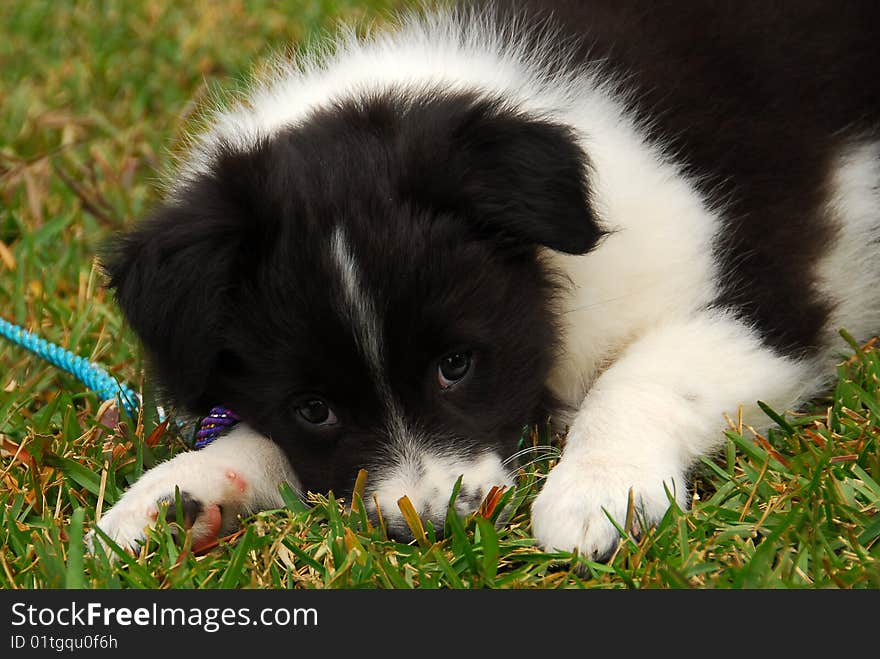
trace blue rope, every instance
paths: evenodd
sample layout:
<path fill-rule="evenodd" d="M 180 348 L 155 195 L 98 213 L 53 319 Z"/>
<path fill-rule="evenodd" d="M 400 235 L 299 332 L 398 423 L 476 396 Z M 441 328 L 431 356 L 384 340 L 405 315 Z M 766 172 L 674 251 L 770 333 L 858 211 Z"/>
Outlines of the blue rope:
<path fill-rule="evenodd" d="M 136 392 L 120 383 L 99 366 L 59 346 L 39 337 L 31 332 L 0 318 L 0 335 L 74 376 L 105 400 L 118 399 L 123 408 L 132 416 L 139 405 L 139 397 Z"/>

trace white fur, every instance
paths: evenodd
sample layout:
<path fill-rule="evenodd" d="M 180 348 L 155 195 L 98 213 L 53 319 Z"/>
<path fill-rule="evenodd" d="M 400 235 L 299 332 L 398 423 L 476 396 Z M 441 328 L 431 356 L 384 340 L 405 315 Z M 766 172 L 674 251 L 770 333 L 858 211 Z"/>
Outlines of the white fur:
<path fill-rule="evenodd" d="M 760 399 L 781 410 L 800 399 L 812 376 L 811 366 L 773 354 L 749 328 L 730 314 L 706 311 L 675 321 L 666 321 L 644 332 L 599 376 L 581 404 L 569 432 L 562 457 L 533 504 L 533 530 L 540 545 L 567 551 L 577 549 L 590 556 L 603 556 L 613 549 L 619 537 L 605 512 L 623 526 L 631 488 L 639 518 L 655 524 L 670 505 L 664 484 L 680 507 L 687 507 L 687 473 L 696 460 L 718 448 L 723 438 L 724 411 L 734 415 L 743 404 L 745 422 L 760 424 L 761 414 L 755 402 Z"/>
<path fill-rule="evenodd" d="M 199 451 L 181 453 L 147 471 L 99 521 L 98 526 L 119 545 L 125 548 L 134 548 L 143 542 L 146 528 L 155 521 L 158 500 L 174 500 L 176 486 L 206 507 L 219 504 L 223 513 L 222 529 L 229 530 L 236 524 L 238 516 L 284 505 L 278 486 L 287 482 L 297 491 L 299 483 L 285 455 L 276 443 L 255 432 L 242 422 L 230 431 Z M 198 523 L 193 526 L 194 536 L 199 537 L 201 529 Z"/>
<path fill-rule="evenodd" d="M 475 511 L 475 497 L 466 497 L 465 493 L 475 493 L 481 501 L 493 486 L 511 487 L 513 482 L 500 457 L 492 451 L 472 458 L 436 453 L 415 442 L 399 443 L 389 468 L 380 473 L 379 477 L 373 484 L 375 499 L 368 504 L 375 509 L 376 501 L 385 520 L 403 520 L 397 502 L 401 497 L 407 496 L 420 516 L 433 519 L 435 524 L 444 518 L 453 488 L 458 478 L 462 477 L 462 495 L 456 501 L 456 508 L 460 514 L 468 514 Z"/>
<path fill-rule="evenodd" d="M 880 216 L 880 141 L 865 141 L 844 147 L 830 174 L 831 193 L 828 203 L 828 213 L 837 228 L 837 234 L 817 269 L 819 287 L 826 296 L 836 303 L 827 329 L 828 346 L 839 345 L 836 334 L 842 327 L 860 340 L 868 339 L 880 326 Z"/>
<path fill-rule="evenodd" d="M 571 116 L 571 124 L 580 129 L 583 146 L 592 163 L 590 183 L 596 213 L 609 233 L 597 249 L 586 256 L 568 255 L 548 250 L 543 255 L 548 266 L 565 274 L 572 284 L 568 296 L 562 299 L 561 315 L 565 334 L 565 359 L 559 360 L 549 382 L 556 395 L 576 408 L 597 375 L 629 342 L 657 323 L 684 318 L 709 304 L 716 294 L 716 264 L 712 257 L 712 243 L 719 226 L 719 217 L 702 199 L 691 182 L 656 148 L 649 145 L 619 107 L 611 101 L 591 108 L 588 116 Z"/>
<path fill-rule="evenodd" d="M 383 374 L 383 363 L 380 325 L 374 303 L 362 285 L 358 265 L 343 229 L 337 225 L 332 234 L 331 254 L 338 270 L 345 298 L 348 319 L 355 332 L 355 339 L 372 370 L 382 390 L 387 389 Z"/>
<path fill-rule="evenodd" d="M 517 38 L 518 28 L 514 25 L 505 32 L 488 24 L 486 18 L 466 12 L 449 11 L 421 16 L 414 13 L 404 16 L 396 29 L 373 33 L 366 39 L 357 39 L 353 30 L 338 33 L 332 53 L 317 51 L 296 61 L 278 57 L 267 75 L 255 80 L 245 97 L 224 107 L 220 100 L 206 118 L 207 130 L 188 139 L 187 150 L 168 184 L 172 196 L 182 182 L 209 170 L 219 143 L 245 149 L 283 129 L 304 122 L 316 110 L 392 88 L 422 93 L 437 91 L 469 91 L 509 100 L 511 104 L 537 115 L 551 116 L 568 111 L 586 113 L 586 105 L 606 103 L 614 85 L 607 79 L 601 82 L 597 70 L 577 77 L 562 73 L 547 74 L 547 63 Z"/>

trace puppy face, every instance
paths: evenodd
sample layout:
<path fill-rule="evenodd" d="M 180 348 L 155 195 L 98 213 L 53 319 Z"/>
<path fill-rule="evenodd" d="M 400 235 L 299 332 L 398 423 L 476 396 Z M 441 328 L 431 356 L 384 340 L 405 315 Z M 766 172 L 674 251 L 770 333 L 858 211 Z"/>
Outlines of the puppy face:
<path fill-rule="evenodd" d="M 591 249 L 600 234 L 587 208 L 586 159 L 565 127 L 520 115 L 482 98 L 438 92 L 424 95 L 392 93 L 335 104 L 313 114 L 306 121 L 249 143 L 218 141 L 204 173 L 178 183 L 173 196 L 115 246 L 105 261 L 120 305 L 150 354 L 157 374 L 170 400 L 198 415 L 221 403 L 283 447 L 305 489 L 348 496 L 359 468 L 368 470 L 368 507 L 377 503 L 391 531 L 406 531 L 395 502 L 408 495 L 419 512 L 440 529 L 454 482 L 464 476 L 459 505 L 472 510 L 491 486 L 509 484 L 512 467 L 503 461 L 514 452 L 524 427 L 537 421 L 549 402 L 544 383 L 554 357 L 558 331 L 552 304 L 557 286 L 537 255 L 541 246 L 577 254 Z"/>

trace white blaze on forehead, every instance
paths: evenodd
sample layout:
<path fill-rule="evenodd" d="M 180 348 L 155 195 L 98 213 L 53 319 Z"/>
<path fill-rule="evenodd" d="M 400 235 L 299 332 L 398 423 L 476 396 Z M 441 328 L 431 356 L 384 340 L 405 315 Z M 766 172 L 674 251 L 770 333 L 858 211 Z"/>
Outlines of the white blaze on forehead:
<path fill-rule="evenodd" d="M 392 390 L 384 369 L 384 355 L 380 323 L 375 304 L 363 284 L 357 262 L 343 228 L 336 225 L 331 236 L 331 254 L 337 269 L 342 290 L 344 306 L 342 310 L 351 327 L 356 342 L 372 373 L 374 382 L 385 407 L 386 425 L 392 462 L 400 467 L 405 473 L 414 473 L 410 466 L 413 457 L 421 454 L 417 448 L 420 444 L 406 421 L 402 408 Z"/>
<path fill-rule="evenodd" d="M 350 323 L 357 343 L 382 388 L 388 388 L 384 385 L 381 332 L 381 327 L 373 300 L 363 286 L 357 263 L 343 229 L 338 226 L 334 228 L 331 240 L 331 254 L 338 272 L 343 293 L 345 306 L 343 311 Z"/>
<path fill-rule="evenodd" d="M 420 515 L 443 518 L 457 478 L 462 477 L 462 489 L 456 506 L 461 513 L 472 512 L 493 486 L 512 486 L 513 482 L 498 455 L 492 451 L 474 455 L 458 454 L 451 450 L 436 450 L 408 423 L 402 407 L 393 393 L 384 371 L 384 356 L 380 323 L 375 304 L 364 286 L 354 254 L 343 228 L 336 226 L 331 236 L 331 255 L 337 271 L 342 291 L 343 313 L 350 324 L 356 341 L 372 372 L 385 406 L 388 441 L 386 465 L 372 483 L 375 496 L 384 517 L 390 520 L 401 517 L 396 501 L 407 495 Z M 370 496 L 369 506 L 375 505 Z"/>

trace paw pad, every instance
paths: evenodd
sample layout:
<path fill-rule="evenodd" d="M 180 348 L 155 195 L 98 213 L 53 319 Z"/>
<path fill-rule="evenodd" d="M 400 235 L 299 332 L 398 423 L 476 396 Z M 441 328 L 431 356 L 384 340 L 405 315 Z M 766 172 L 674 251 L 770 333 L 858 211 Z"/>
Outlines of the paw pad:
<path fill-rule="evenodd" d="M 177 520 L 177 509 L 176 502 L 174 497 L 166 497 L 160 500 L 158 504 L 167 504 L 167 508 L 165 516 L 165 520 L 170 523 L 175 522 L 179 523 L 183 528 L 188 529 L 192 527 L 195 522 L 204 511 L 204 507 L 201 502 L 194 498 L 186 492 L 181 492 L 180 497 L 181 509 L 183 516 L 182 520 Z"/>

